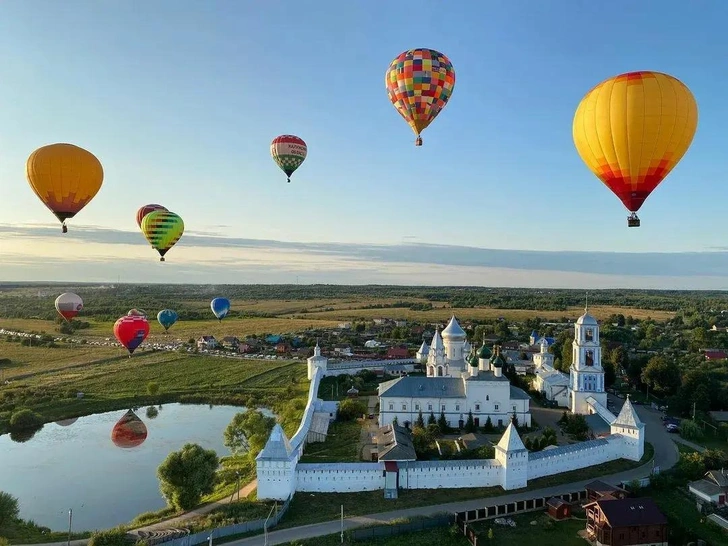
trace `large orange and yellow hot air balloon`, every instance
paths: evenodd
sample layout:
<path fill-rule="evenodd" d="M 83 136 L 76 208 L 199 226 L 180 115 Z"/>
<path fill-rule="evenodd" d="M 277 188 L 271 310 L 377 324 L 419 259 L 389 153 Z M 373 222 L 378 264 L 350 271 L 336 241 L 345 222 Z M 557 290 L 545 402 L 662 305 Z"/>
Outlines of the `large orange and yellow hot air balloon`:
<path fill-rule="evenodd" d="M 453 92 L 455 83 L 455 73 L 453 65 L 445 55 L 432 49 L 419 48 L 406 51 L 397 56 L 390 64 L 385 76 L 385 84 L 390 101 L 412 129 L 416 136 L 415 146 L 422 146 L 421 132 L 427 128 L 447 103 Z"/>
<path fill-rule="evenodd" d="M 34 192 L 62 223 L 64 233 L 68 232 L 65 221 L 73 217 L 91 201 L 101 187 L 104 176 L 102 165 L 94 155 L 80 147 L 71 144 L 60 143 L 44 146 L 34 151 L 29 157 L 26 163 L 26 177 Z"/>
<path fill-rule="evenodd" d="M 629 211 L 628 226 L 639 227 L 640 221 L 636 213 L 650 194 L 674 168 L 689 148 L 697 128 L 698 110 L 694 96 L 682 82 L 667 74 L 648 71 L 641 71 L 622 74 L 604 81 L 587 93 L 577 108 L 573 122 L 573 139 L 578 152 L 585 164 L 622 202 Z"/>

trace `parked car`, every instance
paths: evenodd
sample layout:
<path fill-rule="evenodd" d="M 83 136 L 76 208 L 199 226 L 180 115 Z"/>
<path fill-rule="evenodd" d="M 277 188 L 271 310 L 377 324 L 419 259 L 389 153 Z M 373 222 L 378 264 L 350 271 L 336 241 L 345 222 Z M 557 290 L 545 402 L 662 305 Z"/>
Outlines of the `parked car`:
<path fill-rule="evenodd" d="M 679 429 L 678 425 L 671 423 L 666 424 L 666 429 L 668 433 L 679 433 Z"/>

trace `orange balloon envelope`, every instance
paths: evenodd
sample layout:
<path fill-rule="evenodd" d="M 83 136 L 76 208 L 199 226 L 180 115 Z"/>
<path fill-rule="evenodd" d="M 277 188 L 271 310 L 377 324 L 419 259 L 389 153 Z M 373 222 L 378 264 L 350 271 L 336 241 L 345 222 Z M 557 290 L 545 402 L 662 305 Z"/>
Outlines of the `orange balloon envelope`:
<path fill-rule="evenodd" d="M 59 143 L 44 146 L 34 151 L 29 157 L 26 163 L 26 177 L 34 192 L 62 223 L 64 233 L 67 232 L 65 221 L 73 217 L 89 203 L 101 188 L 104 176 L 102 165 L 92 153 L 72 144 Z"/>
<path fill-rule="evenodd" d="M 604 81 L 589 91 L 578 106 L 573 121 L 573 139 L 579 155 L 590 170 L 617 196 L 631 213 L 629 226 L 639 226 L 639 220 L 635 214 L 650 194 L 674 168 L 689 148 L 697 129 L 698 113 L 696 101 L 689 89 L 678 79 L 663 73 L 646 71 L 622 74 Z"/>
<path fill-rule="evenodd" d="M 128 410 L 124 416 L 116 423 L 112 430 L 111 437 L 113 443 L 118 447 L 127 449 L 137 447 L 143 443 L 146 439 L 148 434 L 147 428 L 143 422 L 132 410 Z"/>

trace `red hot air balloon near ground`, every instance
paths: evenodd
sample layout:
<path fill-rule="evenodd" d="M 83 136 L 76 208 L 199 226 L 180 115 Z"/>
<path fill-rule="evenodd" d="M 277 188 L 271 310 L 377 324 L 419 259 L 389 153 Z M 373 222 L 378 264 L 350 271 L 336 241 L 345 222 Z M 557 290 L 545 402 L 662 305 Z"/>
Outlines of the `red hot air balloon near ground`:
<path fill-rule="evenodd" d="M 117 339 L 129 352 L 130 356 L 134 351 L 145 340 L 149 333 L 150 327 L 146 317 L 138 315 L 128 315 L 118 319 L 113 328 L 114 334 Z"/>
<path fill-rule="evenodd" d="M 144 217 L 151 212 L 159 210 L 164 211 L 168 211 L 164 206 L 156 204 L 148 204 L 141 207 L 137 212 L 136 217 L 136 221 L 140 229 L 141 228 L 141 224 Z"/>
<path fill-rule="evenodd" d="M 141 419 L 130 409 L 126 413 L 115 425 L 112 430 L 111 437 L 112 442 L 118 447 L 126 449 L 137 447 L 143 443 L 146 439 L 148 434 L 147 428 Z"/>

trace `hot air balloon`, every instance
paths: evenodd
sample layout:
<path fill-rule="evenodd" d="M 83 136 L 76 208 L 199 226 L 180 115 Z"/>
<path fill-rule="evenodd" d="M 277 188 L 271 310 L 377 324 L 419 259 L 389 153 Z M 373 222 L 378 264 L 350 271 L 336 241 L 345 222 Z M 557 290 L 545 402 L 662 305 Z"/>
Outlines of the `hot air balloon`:
<path fill-rule="evenodd" d="M 573 138 L 577 151 L 588 168 L 616 195 L 630 212 L 628 227 L 640 227 L 640 221 L 636 213 L 650 194 L 674 168 L 689 148 L 697 128 L 698 112 L 696 101 L 689 89 L 682 82 L 671 76 L 660 72 L 642 71 L 622 74 L 603 81 L 586 94 L 577 108 L 573 122 Z"/>
<path fill-rule="evenodd" d="M 56 421 L 55 422 L 56 424 L 64 427 L 69 426 L 76 422 L 78 419 L 78 417 L 74 417 L 76 418 L 72 418 Z"/>
<path fill-rule="evenodd" d="M 113 328 L 114 334 L 117 339 L 129 352 L 130 356 L 146 338 L 149 332 L 149 323 L 145 317 L 137 315 L 128 315 L 118 319 Z"/>
<path fill-rule="evenodd" d="M 303 162 L 307 156 L 307 144 L 300 138 L 293 135 L 280 135 L 271 141 L 270 150 L 271 156 L 276 163 L 284 172 L 287 176 L 287 182 L 290 182 L 290 178 L 294 172 Z"/>
<path fill-rule="evenodd" d="M 160 261 L 165 261 L 165 255 L 181 237 L 184 231 L 184 222 L 176 213 L 166 210 L 158 210 L 149 213 L 142 219 L 141 230 L 153 248 L 154 248 L 160 253 Z"/>
<path fill-rule="evenodd" d="M 148 317 L 148 314 L 144 310 L 133 308 L 128 311 L 127 316 L 140 316 L 146 318 Z"/>
<path fill-rule="evenodd" d="M 26 163 L 26 177 L 31 187 L 36 194 L 61 222 L 63 233 L 67 233 L 66 220 L 72 218 L 88 204 L 101 188 L 104 176 L 102 165 L 93 154 L 72 144 L 59 143 L 40 147 L 30 155 Z"/>
<path fill-rule="evenodd" d="M 164 309 L 157 314 L 157 319 L 160 324 L 165 330 L 166 333 L 169 328 L 175 324 L 178 319 L 178 314 L 174 310 L 168 309 Z"/>
<path fill-rule="evenodd" d="M 166 211 L 167 209 L 161 205 L 155 204 L 148 204 L 143 206 L 137 211 L 136 218 L 137 224 L 141 229 L 141 224 L 144 217 L 151 212 L 158 210 Z"/>
<path fill-rule="evenodd" d="M 112 442 L 118 447 L 126 449 L 137 447 L 143 443 L 146 439 L 148 434 L 147 428 L 141 419 L 130 409 L 124 415 L 114 426 L 112 430 L 111 437 Z"/>
<path fill-rule="evenodd" d="M 219 321 L 226 317 L 229 312 L 230 308 L 230 302 L 227 298 L 218 297 L 211 300 L 211 309 L 213 313 Z"/>
<path fill-rule="evenodd" d="M 455 83 L 455 73 L 453 65 L 445 55 L 432 49 L 420 48 L 403 52 L 392 61 L 385 75 L 385 85 L 390 100 L 400 114 L 410 126 L 416 135 L 415 146 L 422 146 L 421 132 L 427 128 L 447 103 L 453 92 Z"/>
<path fill-rule="evenodd" d="M 67 321 L 69 321 L 75 317 L 83 308 L 83 301 L 77 294 L 68 292 L 58 296 L 55 301 L 55 307 L 59 314 Z"/>

